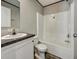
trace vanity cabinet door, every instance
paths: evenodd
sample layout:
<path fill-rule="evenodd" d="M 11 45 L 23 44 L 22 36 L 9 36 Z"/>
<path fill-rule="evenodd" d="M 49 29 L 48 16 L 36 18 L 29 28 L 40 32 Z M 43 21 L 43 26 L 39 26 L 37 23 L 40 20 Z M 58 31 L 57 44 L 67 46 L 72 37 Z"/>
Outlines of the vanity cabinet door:
<path fill-rule="evenodd" d="M 16 59 L 34 59 L 34 55 L 33 50 L 34 52 L 33 46 L 33 42 L 31 41 L 27 42 L 24 42 L 24 43 L 17 46 L 16 55 Z"/>
<path fill-rule="evenodd" d="M 1 59 L 16 59 L 16 53 L 15 48 L 8 48 L 10 49 L 5 49 L 5 51 L 1 51 Z M 2 50 L 2 49 L 1 48 L 1 50 Z"/>
<path fill-rule="evenodd" d="M 31 38 L 29 39 L 27 39 L 16 43 L 6 47 L 3 47 L 1 50 L 1 59 L 34 59 L 34 46 Z"/>

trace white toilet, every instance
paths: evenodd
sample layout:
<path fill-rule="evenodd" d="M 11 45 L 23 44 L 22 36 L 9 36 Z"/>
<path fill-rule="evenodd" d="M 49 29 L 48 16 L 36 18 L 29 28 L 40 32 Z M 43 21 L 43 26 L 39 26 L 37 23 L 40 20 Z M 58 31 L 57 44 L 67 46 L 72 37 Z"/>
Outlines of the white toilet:
<path fill-rule="evenodd" d="M 34 47 L 36 47 L 39 53 L 39 59 L 45 59 L 45 53 L 47 49 L 47 46 L 43 44 L 38 44 Z"/>

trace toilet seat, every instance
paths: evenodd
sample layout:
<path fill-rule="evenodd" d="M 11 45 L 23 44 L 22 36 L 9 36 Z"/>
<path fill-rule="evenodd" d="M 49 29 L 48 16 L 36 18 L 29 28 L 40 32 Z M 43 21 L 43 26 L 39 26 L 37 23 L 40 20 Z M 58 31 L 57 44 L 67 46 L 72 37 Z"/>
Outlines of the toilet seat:
<path fill-rule="evenodd" d="M 47 46 L 43 44 L 37 44 L 35 47 L 41 52 L 46 52 L 47 48 Z"/>

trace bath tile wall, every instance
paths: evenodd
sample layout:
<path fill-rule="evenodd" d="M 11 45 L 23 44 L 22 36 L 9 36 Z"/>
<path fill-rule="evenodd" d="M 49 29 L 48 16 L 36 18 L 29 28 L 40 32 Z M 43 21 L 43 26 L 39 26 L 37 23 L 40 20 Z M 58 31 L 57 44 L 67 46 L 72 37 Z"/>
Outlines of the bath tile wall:
<path fill-rule="evenodd" d="M 60 3 L 46 7 L 44 9 L 44 40 L 48 42 L 53 43 L 60 45 L 64 45 L 65 47 L 66 42 L 65 44 L 65 40 L 69 39 L 67 38 L 68 32 L 68 19 L 69 21 L 68 16 L 68 9 L 69 11 L 68 6 L 66 3 L 67 2 L 62 2 Z"/>
<path fill-rule="evenodd" d="M 59 12 L 61 13 L 47 15 L 44 15 L 44 40 L 48 42 L 57 44 L 60 45 L 58 44 L 62 45 L 66 43 L 64 41 L 68 39 L 67 36 L 68 32 L 67 31 L 67 12 Z M 52 18 L 55 17 L 55 19 Z"/>

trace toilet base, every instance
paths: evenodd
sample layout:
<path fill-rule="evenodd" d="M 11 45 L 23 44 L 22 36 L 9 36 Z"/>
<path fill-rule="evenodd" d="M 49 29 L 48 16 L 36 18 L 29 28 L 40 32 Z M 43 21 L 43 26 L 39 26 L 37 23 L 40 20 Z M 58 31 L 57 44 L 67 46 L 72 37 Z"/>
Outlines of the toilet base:
<path fill-rule="evenodd" d="M 47 46 L 43 44 L 37 44 L 35 47 L 37 51 L 34 51 L 39 54 L 36 54 L 37 58 L 40 59 L 45 59 L 45 53 L 47 49 Z"/>
<path fill-rule="evenodd" d="M 42 59 L 45 59 L 45 53 L 39 53 L 39 57 Z"/>
<path fill-rule="evenodd" d="M 36 52 L 35 55 L 36 59 L 45 59 L 45 54 L 44 53 L 40 53 L 39 56 Z"/>

